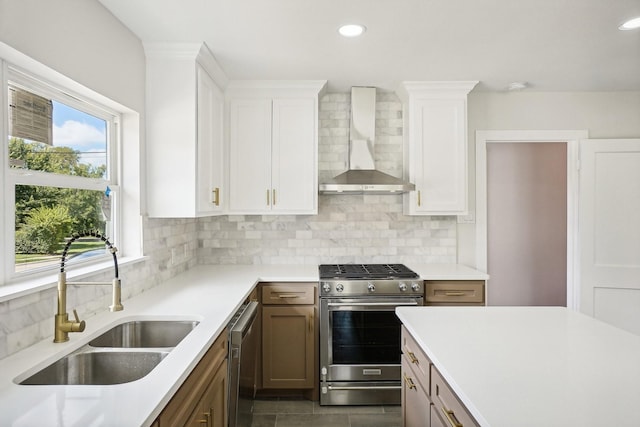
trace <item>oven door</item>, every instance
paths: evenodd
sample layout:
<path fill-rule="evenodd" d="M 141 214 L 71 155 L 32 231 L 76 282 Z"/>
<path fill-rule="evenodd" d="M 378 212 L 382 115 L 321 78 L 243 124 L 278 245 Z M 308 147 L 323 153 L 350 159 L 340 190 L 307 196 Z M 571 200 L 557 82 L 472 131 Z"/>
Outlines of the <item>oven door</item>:
<path fill-rule="evenodd" d="M 424 303 L 422 297 L 387 298 L 383 297 L 368 298 L 321 298 L 320 323 L 320 356 L 321 378 L 322 382 L 385 381 L 400 381 L 401 341 L 400 333 L 401 324 L 395 313 L 395 308 L 399 306 L 420 306 Z"/>

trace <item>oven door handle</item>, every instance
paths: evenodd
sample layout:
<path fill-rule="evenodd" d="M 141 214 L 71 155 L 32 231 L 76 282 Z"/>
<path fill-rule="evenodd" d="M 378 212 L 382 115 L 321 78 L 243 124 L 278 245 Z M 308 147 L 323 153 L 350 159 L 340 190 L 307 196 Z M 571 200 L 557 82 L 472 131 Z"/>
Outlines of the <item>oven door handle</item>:
<path fill-rule="evenodd" d="M 368 306 L 383 307 L 388 306 L 392 307 L 401 306 L 416 306 L 420 305 L 417 301 L 413 300 L 411 301 L 398 301 L 376 302 L 354 302 L 344 303 L 328 302 L 327 305 L 329 307 L 338 307 L 359 306 L 357 307 Z"/>
<path fill-rule="evenodd" d="M 337 386 L 329 385 L 327 388 L 330 390 L 375 390 L 373 389 L 380 390 L 399 390 L 403 387 L 401 385 L 395 386 L 389 385 L 391 386 Z"/>

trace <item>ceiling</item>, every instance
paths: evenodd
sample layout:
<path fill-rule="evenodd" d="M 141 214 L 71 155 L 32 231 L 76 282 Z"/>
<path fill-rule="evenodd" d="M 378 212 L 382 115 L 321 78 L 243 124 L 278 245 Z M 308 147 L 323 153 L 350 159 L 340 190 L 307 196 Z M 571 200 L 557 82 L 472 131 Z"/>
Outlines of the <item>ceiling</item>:
<path fill-rule="evenodd" d="M 375 86 L 393 92 L 403 80 L 480 80 L 477 91 L 504 91 L 510 82 L 527 82 L 531 91 L 640 91 L 640 30 L 620 31 L 617 27 L 628 19 L 640 16 L 640 0 L 180 0 L 98 0 L 143 41 L 206 42 L 230 79 L 326 79 L 331 92 L 346 92 L 353 85 Z M 338 35 L 337 28 L 343 23 L 362 23 L 368 28 L 360 38 L 347 39 Z"/>

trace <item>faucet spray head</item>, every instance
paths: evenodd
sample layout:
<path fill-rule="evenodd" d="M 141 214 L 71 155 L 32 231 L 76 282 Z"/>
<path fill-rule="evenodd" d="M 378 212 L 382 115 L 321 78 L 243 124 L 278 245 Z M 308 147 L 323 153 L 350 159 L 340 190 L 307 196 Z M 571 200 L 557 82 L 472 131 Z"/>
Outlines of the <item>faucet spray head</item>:
<path fill-rule="evenodd" d="M 112 312 L 118 311 L 122 311 L 124 308 L 121 302 L 121 282 L 119 278 L 114 278 L 112 282 L 112 305 L 109 306 L 109 310 Z"/>

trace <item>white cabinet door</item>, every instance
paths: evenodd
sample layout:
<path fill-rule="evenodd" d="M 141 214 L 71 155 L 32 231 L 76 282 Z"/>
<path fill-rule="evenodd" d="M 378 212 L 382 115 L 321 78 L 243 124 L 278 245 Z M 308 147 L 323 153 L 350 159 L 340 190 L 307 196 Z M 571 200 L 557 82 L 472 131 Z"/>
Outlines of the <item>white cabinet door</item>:
<path fill-rule="evenodd" d="M 415 169 L 415 178 L 416 190 L 410 194 L 412 214 L 436 215 L 465 214 L 467 209 L 467 152 L 466 129 L 466 101 L 462 99 L 423 99 L 415 102 L 415 138 L 411 145 L 415 156 L 411 156 L 412 165 Z"/>
<path fill-rule="evenodd" d="M 640 223 L 637 219 L 640 208 L 640 140 L 580 140 L 580 167 L 579 220 L 581 301 L 579 310 L 601 320 L 640 335 Z"/>
<path fill-rule="evenodd" d="M 317 112 L 316 99 L 312 97 L 302 98 L 232 98 L 229 102 L 229 213 L 238 214 L 315 214 L 317 210 Z"/>
<path fill-rule="evenodd" d="M 229 210 L 233 213 L 260 214 L 270 210 L 272 197 L 271 166 L 272 99 L 232 99 L 229 104 L 229 117 L 230 121 L 229 138 L 230 169 L 229 182 Z"/>
<path fill-rule="evenodd" d="M 223 207 L 211 204 L 215 197 L 212 193 L 216 187 L 221 188 L 224 174 L 223 143 L 223 115 L 224 99 L 218 86 L 209 73 L 218 66 L 204 44 L 149 43 L 145 44 L 146 66 L 146 174 L 147 212 L 150 217 L 179 218 L 223 214 Z"/>
<path fill-rule="evenodd" d="M 315 213 L 317 194 L 317 157 L 315 99 L 304 98 L 300 99 L 273 99 L 272 180 L 272 208 L 273 212 L 293 214 Z"/>
<path fill-rule="evenodd" d="M 198 215 L 204 215 L 224 210 L 223 196 L 222 192 L 224 176 L 223 135 L 224 103 L 224 96 L 213 80 L 202 67 L 198 66 L 197 73 L 197 82 L 198 86 L 197 95 L 197 140 L 198 146 L 197 153 L 197 193 Z"/>
<path fill-rule="evenodd" d="M 404 176 L 416 185 L 416 190 L 404 195 L 404 213 L 410 215 L 463 215 L 467 213 L 468 186 L 467 135 L 467 95 L 477 82 L 405 82 L 399 94 L 404 104 L 405 167 L 409 171 Z"/>

